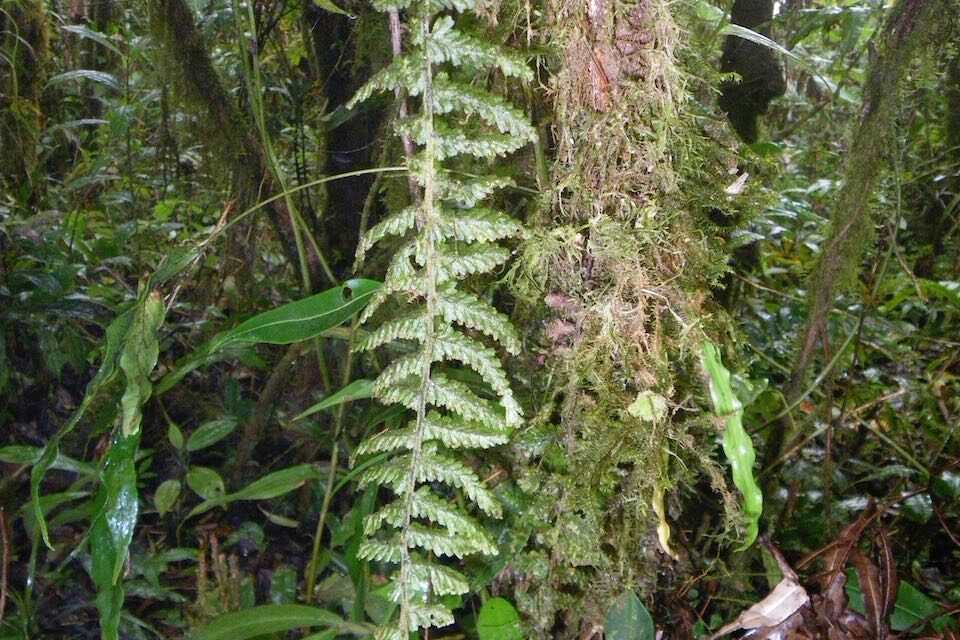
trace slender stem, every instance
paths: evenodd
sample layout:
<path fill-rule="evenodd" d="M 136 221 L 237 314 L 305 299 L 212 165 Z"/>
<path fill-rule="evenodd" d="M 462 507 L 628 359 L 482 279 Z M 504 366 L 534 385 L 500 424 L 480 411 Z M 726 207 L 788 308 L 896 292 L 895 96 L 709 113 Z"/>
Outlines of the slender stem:
<path fill-rule="evenodd" d="M 10 558 L 10 554 L 11 538 L 6 517 L 5 508 L 0 505 L 0 544 L 2 544 L 2 555 L 0 555 L 0 623 L 2 623 L 6 604 L 8 580 L 8 569 Z"/>
<path fill-rule="evenodd" d="M 424 44 L 425 74 L 422 98 L 422 115 L 425 143 L 424 153 L 426 160 L 420 180 L 423 191 L 420 213 L 417 220 L 418 234 L 425 239 L 424 245 L 425 302 L 426 306 L 424 340 L 421 348 L 420 379 L 416 410 L 416 422 L 411 450 L 408 477 L 403 489 L 405 493 L 400 541 L 401 554 L 400 581 L 401 596 L 399 627 L 402 635 L 410 632 L 412 591 L 412 567 L 410 534 L 414 499 L 418 474 L 421 464 L 424 434 L 426 424 L 429 389 L 432 383 L 431 376 L 436 326 L 435 321 L 438 301 L 437 280 L 437 256 L 436 235 L 432 231 L 437 222 L 437 206 L 434 125 L 434 117 L 432 99 L 432 67 L 430 61 L 430 14 L 428 1 L 423 10 L 419 26 Z"/>
<path fill-rule="evenodd" d="M 402 46 L 401 25 L 398 9 L 390 9 L 388 12 L 392 51 L 395 58 L 402 56 Z M 408 163 L 414 157 L 416 150 L 414 142 L 409 134 L 402 132 L 401 137 L 405 157 Z M 402 89 L 398 86 L 395 90 L 395 95 L 399 102 L 399 117 L 404 120 L 409 114 L 408 100 Z M 420 196 L 420 189 L 415 179 L 411 176 L 409 180 L 409 189 L 412 200 L 416 202 Z"/>
<path fill-rule="evenodd" d="M 306 577 L 306 602 L 312 601 L 318 571 L 320 544 L 330 503 L 337 490 L 335 486 L 339 448 L 337 444 L 342 428 L 345 404 L 340 404 L 336 410 L 334 428 L 334 450 L 331 457 L 330 469 L 327 476 L 325 492 L 313 540 L 312 550 Z M 384 173 L 378 172 L 365 200 L 359 223 L 359 239 L 365 235 L 369 224 L 369 213 L 372 207 Z M 348 384 L 352 375 L 354 344 L 359 326 L 359 319 L 356 315 L 353 320 L 347 341 L 347 353 L 342 376 L 342 385 Z M 382 166 L 386 159 L 386 146 L 383 147 L 378 165 Z M 323 370 L 326 389 L 331 389 L 328 371 Z"/>

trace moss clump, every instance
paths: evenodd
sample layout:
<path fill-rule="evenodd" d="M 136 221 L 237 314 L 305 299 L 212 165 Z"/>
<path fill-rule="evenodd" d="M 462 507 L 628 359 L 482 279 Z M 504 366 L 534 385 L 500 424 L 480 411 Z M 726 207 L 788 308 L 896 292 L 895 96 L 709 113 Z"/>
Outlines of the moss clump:
<path fill-rule="evenodd" d="M 553 81 L 556 160 L 553 183 L 524 248 L 516 284 L 521 304 L 542 338 L 541 411 L 517 447 L 519 484 L 542 499 L 542 521 L 534 536 L 536 553 L 549 556 L 549 572 L 522 576 L 517 603 L 535 623 L 534 633 L 570 638 L 602 623 L 607 604 L 626 587 L 651 594 L 666 556 L 658 538 L 654 499 L 685 481 L 686 467 L 671 460 L 692 459 L 729 498 L 716 465 L 710 461 L 713 433 L 705 422 L 696 422 L 689 398 L 704 395 L 696 356 L 715 309 L 703 292 L 727 270 L 725 243 L 703 212 L 718 202 L 728 210 L 737 206 L 723 195 L 737 163 L 732 137 L 718 124 L 720 118 L 697 107 L 690 94 L 702 90 L 703 82 L 685 71 L 681 60 L 703 64 L 695 45 L 684 40 L 675 3 L 657 0 L 605 4 L 555 0 L 550 6 L 552 46 L 562 53 Z M 641 397 L 656 399 L 657 411 L 637 411 L 635 402 Z M 705 431 L 710 435 L 701 446 L 695 434 Z"/>

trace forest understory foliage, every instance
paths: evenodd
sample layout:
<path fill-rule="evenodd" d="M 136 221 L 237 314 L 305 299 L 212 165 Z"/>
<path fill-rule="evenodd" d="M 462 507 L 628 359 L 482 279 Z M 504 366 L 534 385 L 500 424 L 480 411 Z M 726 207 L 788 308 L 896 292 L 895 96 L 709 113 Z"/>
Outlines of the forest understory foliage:
<path fill-rule="evenodd" d="M 960 638 L 960 9 L 955 0 L 543 0 L 178 0 L 0 1 L 0 640 L 39 638 L 463 638 L 490 640 L 533 638 Z"/>

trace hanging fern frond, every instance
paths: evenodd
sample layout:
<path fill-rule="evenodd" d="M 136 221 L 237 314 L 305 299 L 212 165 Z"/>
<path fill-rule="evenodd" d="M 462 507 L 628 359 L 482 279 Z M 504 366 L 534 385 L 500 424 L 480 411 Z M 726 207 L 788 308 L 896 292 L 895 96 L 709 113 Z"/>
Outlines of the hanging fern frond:
<path fill-rule="evenodd" d="M 391 501 L 364 521 L 367 538 L 359 550 L 362 558 L 399 565 L 392 577 L 394 600 L 400 604 L 399 620 L 377 632 L 380 638 L 406 638 L 409 631 L 452 624 L 454 614 L 435 599 L 440 596 L 465 594 L 469 589 L 467 578 L 441 559 L 498 553 L 495 542 L 470 512 L 471 507 L 490 517 L 500 517 L 501 505 L 470 465 L 458 459 L 458 451 L 504 445 L 511 430 L 520 424 L 522 414 L 492 343 L 514 354 L 520 350 L 520 339 L 506 317 L 476 295 L 459 289 L 464 279 L 495 270 L 509 258 L 509 251 L 495 243 L 522 234 L 522 226 L 504 213 L 479 204 L 497 190 L 513 184 L 507 177 L 467 175 L 443 164 L 451 158 L 489 160 L 509 154 L 532 141 L 536 133 L 520 109 L 480 87 L 459 82 L 461 66 L 529 81 L 533 75 L 524 60 L 477 36 L 459 30 L 449 12 L 473 10 L 473 0 L 376 0 L 375 6 L 382 11 L 408 10 L 411 48 L 374 76 L 354 97 L 353 104 L 381 91 L 403 93 L 420 104 L 415 113 L 397 121 L 394 130 L 417 144 L 407 165 L 420 197 L 417 202 L 385 218 L 363 237 L 358 248 L 358 264 L 373 246 L 389 237 L 400 238 L 381 287 L 360 319 L 367 323 L 389 302 L 392 316 L 368 332 L 356 347 L 363 352 L 394 343 L 404 344 L 403 354 L 383 370 L 373 385 L 374 394 L 380 402 L 405 406 L 412 416 L 404 427 L 375 434 L 360 445 L 356 455 L 393 454 L 392 458 L 359 474 L 361 486 L 382 486 L 392 493 Z M 455 368 L 470 370 L 472 378 L 450 377 L 443 372 Z"/>

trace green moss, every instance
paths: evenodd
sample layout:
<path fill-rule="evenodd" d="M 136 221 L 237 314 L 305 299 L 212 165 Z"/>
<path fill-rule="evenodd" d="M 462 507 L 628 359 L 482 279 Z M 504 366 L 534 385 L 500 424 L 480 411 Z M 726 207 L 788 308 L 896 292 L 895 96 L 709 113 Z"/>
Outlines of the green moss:
<path fill-rule="evenodd" d="M 728 248 L 720 230 L 705 217 L 710 206 L 721 206 L 744 224 L 757 204 L 755 190 L 734 198 L 724 195 L 737 163 L 736 144 L 715 114 L 707 113 L 690 98 L 712 81 L 689 74 L 706 63 L 696 44 L 686 40 L 677 22 L 687 18 L 673 3 L 657 0 L 612 5 L 601 15 L 588 15 L 586 4 L 555 0 L 550 6 L 554 50 L 563 52 L 553 82 L 556 158 L 552 188 L 533 221 L 514 282 L 524 313 L 539 336 L 546 375 L 538 375 L 541 397 L 549 400 L 528 429 L 561 450 L 564 464 L 542 465 L 544 450 L 521 440 L 516 450 L 522 465 L 538 465 L 537 493 L 543 501 L 544 523 L 536 548 L 549 550 L 554 567 L 550 582 L 527 586 L 537 603 L 574 599 L 566 613 L 564 637 L 573 636 L 602 618 L 608 599 L 626 587 L 652 593 L 666 557 L 659 546 L 652 503 L 655 491 L 682 487 L 697 473 L 706 473 L 735 515 L 730 494 L 710 457 L 716 432 L 690 420 L 691 398 L 702 398 L 704 391 L 696 353 L 717 309 L 704 292 L 727 270 Z M 654 420 L 643 420 L 627 411 L 640 393 L 662 398 L 667 409 Z M 582 550 L 565 535 L 571 516 L 584 525 L 597 553 L 584 563 Z M 531 633 L 551 633 L 552 626 L 540 626 Z"/>
<path fill-rule="evenodd" d="M 39 196 L 38 188 L 44 183 L 35 174 L 37 170 L 37 146 L 42 124 L 41 98 L 46 82 L 49 53 L 49 39 L 44 4 L 38 0 L 11 1 L 7 0 L 0 5 L 0 26 L 3 30 L 0 39 L 0 127 L 0 179 L 11 184 L 10 193 L 23 192 L 26 185 L 31 185 L 27 200 L 37 203 Z"/>

